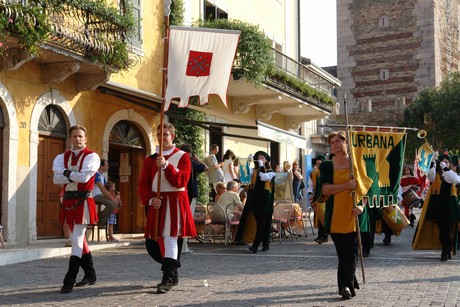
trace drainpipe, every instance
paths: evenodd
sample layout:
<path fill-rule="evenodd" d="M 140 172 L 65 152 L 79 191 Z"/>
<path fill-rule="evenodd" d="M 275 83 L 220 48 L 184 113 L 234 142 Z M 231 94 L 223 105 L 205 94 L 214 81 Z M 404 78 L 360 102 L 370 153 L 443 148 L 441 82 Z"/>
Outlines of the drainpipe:
<path fill-rule="evenodd" d="M 301 0 L 298 0 L 297 3 L 297 19 L 298 37 L 298 62 L 301 63 L 301 40 L 301 20 L 300 22 L 301 14 Z"/>

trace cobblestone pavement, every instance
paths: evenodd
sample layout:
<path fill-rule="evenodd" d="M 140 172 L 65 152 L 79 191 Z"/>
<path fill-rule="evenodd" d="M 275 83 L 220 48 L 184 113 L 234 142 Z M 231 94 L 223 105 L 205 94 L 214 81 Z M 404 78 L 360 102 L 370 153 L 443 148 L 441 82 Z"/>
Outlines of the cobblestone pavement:
<path fill-rule="evenodd" d="M 75 288 L 73 292 L 64 295 L 59 292 L 67 267 L 68 257 L 60 257 L 4 266 L 0 266 L 0 305 L 93 306 L 326 306 L 457 306 L 459 301 L 460 283 L 459 257 L 455 256 L 447 262 L 440 263 L 440 251 L 412 251 L 410 245 L 415 228 L 405 228 L 400 237 L 394 237 L 391 245 L 385 247 L 382 243 L 383 236 L 376 236 L 376 242 L 370 256 L 364 260 L 366 284 L 362 283 L 361 269 L 356 270 L 361 289 L 352 300 L 343 300 L 339 297 L 336 282 L 337 259 L 332 241 L 318 246 L 310 230 L 308 238 L 300 238 L 294 242 L 284 238 L 282 243 L 272 243 L 268 252 L 253 254 L 244 246 L 225 246 L 221 243 L 204 244 L 191 242 L 189 247 L 195 252 L 183 255 L 179 285 L 167 294 L 156 294 L 153 286 L 161 280 L 160 266 L 148 256 L 142 242 L 124 247 L 104 249 L 92 252 L 98 276 L 97 285 L 80 288 Z M 82 278 L 81 271 L 78 280 Z"/>

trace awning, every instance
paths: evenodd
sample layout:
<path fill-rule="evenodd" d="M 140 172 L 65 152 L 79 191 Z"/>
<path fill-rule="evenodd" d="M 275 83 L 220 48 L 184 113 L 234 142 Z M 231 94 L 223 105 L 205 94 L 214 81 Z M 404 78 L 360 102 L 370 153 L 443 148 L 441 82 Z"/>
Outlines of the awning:
<path fill-rule="evenodd" d="M 306 138 L 294 133 L 263 123 L 259 121 L 256 121 L 259 136 L 276 142 L 292 145 L 298 148 L 305 149 L 307 148 L 307 142 Z"/>

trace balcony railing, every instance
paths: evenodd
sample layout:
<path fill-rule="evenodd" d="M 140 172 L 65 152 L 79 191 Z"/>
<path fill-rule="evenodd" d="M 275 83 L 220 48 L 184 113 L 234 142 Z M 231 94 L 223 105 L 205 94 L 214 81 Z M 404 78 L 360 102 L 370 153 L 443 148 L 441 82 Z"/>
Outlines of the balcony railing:
<path fill-rule="evenodd" d="M 329 81 L 319 74 L 310 68 L 295 60 L 287 56 L 276 49 L 272 48 L 274 55 L 275 61 L 275 65 L 277 68 L 282 70 L 286 73 L 300 80 L 306 82 L 310 86 L 315 89 L 325 93 L 331 97 L 331 98 L 336 99 L 335 94 L 335 89 L 336 85 L 332 82 Z"/>
<path fill-rule="evenodd" d="M 0 0 L 0 13 L 13 22 L 31 22 L 36 23 L 35 17 L 27 15 L 25 8 L 36 6 L 40 7 L 39 14 L 46 16 L 46 21 L 50 29 L 48 36 L 44 41 L 36 42 L 57 47 L 87 58 L 92 61 L 99 62 L 117 69 L 124 69 L 130 66 L 129 45 L 126 40 L 135 23 L 129 21 L 131 17 L 126 17 L 115 8 L 102 7 L 88 0 L 84 1 L 62 0 L 58 2 L 50 0 L 33 1 L 19 0 Z M 13 36 L 18 35 L 28 35 L 14 33 L 14 29 L 9 31 Z M 30 29 L 31 33 L 34 27 Z"/>

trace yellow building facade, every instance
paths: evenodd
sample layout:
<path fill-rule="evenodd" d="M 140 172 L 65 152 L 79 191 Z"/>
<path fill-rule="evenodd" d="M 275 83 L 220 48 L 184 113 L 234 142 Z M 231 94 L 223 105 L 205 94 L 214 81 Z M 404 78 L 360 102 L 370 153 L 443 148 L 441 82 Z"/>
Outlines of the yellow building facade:
<path fill-rule="evenodd" d="M 108 70 L 102 65 L 91 61 L 73 45 L 61 45 L 48 41 L 41 44 L 38 55 L 31 57 L 25 56 L 14 42 L 2 56 L 0 75 L 1 144 L 0 153 L 2 162 L 0 171 L 2 183 L 0 215 L 7 244 L 24 245 L 39 239 L 62 238 L 62 226 L 59 219 L 59 187 L 53 184 L 52 163 L 55 156 L 71 147 L 67 132 L 71 126 L 78 124 L 87 127 L 88 148 L 97 152 L 100 157 L 109 160 L 108 179 L 116 182 L 125 205 L 119 213 L 119 231 L 124 233 L 143 232 L 144 213 L 137 196 L 137 184 L 144 157 L 155 151 L 154 132 L 158 124 L 162 89 L 164 10 L 162 1 L 136 1 L 141 23 L 138 33 L 140 44 L 131 47 L 132 65 L 125 71 Z M 218 139 L 222 150 L 232 149 L 240 158 L 261 149 L 275 154 L 279 161 L 297 159 L 302 152 L 296 146 L 260 136 L 256 120 L 275 127 L 274 132 L 298 134 L 299 129 L 304 123 L 330 114 L 331 109 L 268 84 L 259 89 L 248 84 L 243 78 L 238 80 L 231 77 L 227 109 L 217 97 L 211 97 L 209 105 L 193 107 L 208 114 L 207 125 L 221 129 L 222 135 L 203 130 L 206 137 L 206 154 L 211 143 Z M 228 18 L 239 19 L 258 24 L 279 54 L 279 59 L 295 59 L 299 57 L 297 35 L 298 8 L 294 1 L 269 0 L 239 1 L 189 1 L 185 0 L 185 16 L 188 21 L 204 18 L 213 9 L 226 13 Z M 68 35 L 67 42 L 81 35 L 75 30 L 74 34 Z M 62 39 L 68 32 L 56 30 Z M 79 41 L 83 45 L 92 39 L 87 37 Z M 330 84 L 340 82 L 329 77 Z"/>

